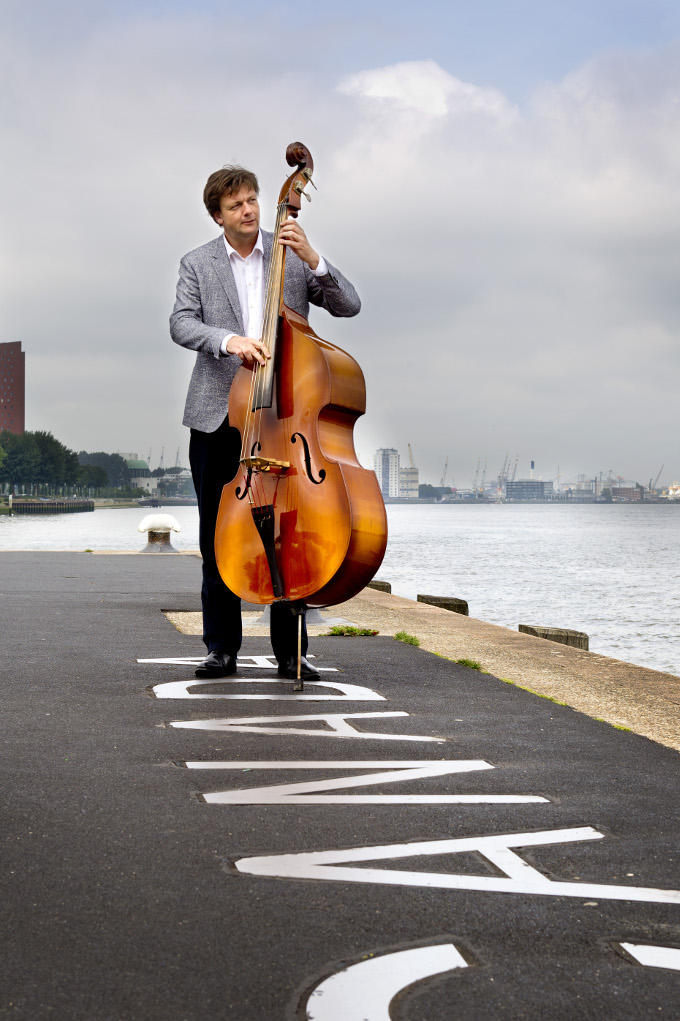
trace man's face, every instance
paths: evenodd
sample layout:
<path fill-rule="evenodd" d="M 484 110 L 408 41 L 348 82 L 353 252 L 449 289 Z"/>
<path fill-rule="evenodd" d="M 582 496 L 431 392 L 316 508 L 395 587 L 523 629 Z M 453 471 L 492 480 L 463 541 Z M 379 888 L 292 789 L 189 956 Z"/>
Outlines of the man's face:
<path fill-rule="evenodd" d="M 256 192 L 251 187 L 243 187 L 237 192 L 222 196 L 219 211 L 215 215 L 215 220 L 224 230 L 227 239 L 234 248 L 255 241 L 259 230 L 260 209 Z"/>

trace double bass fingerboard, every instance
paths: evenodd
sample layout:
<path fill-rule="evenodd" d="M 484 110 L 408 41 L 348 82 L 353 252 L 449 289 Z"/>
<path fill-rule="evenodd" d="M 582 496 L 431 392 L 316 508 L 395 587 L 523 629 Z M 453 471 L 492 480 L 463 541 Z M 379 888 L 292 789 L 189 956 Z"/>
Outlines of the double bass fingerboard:
<path fill-rule="evenodd" d="M 271 355 L 265 366 L 257 366 L 253 373 L 251 411 L 255 412 L 262 408 L 271 407 L 274 381 L 274 369 L 283 289 L 286 249 L 284 245 L 279 244 L 279 234 L 281 226 L 288 214 L 287 204 L 283 202 L 278 205 L 271 258 L 267 282 L 263 319 L 262 340 Z"/>

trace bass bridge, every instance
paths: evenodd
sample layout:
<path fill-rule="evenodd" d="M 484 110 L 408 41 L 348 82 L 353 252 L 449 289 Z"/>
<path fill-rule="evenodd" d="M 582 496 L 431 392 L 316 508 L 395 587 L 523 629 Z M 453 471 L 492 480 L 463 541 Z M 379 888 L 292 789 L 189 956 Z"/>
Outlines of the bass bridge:
<path fill-rule="evenodd" d="M 259 456 L 252 456 L 241 459 L 241 465 L 249 471 L 262 472 L 271 472 L 275 474 L 282 474 L 290 468 L 290 462 L 276 459 Z"/>

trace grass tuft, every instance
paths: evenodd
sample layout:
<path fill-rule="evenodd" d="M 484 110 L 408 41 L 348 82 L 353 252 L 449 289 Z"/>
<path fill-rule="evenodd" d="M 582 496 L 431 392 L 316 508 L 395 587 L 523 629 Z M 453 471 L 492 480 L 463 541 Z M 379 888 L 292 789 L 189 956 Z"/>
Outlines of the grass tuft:
<path fill-rule="evenodd" d="M 404 631 L 398 631 L 394 636 L 395 639 L 400 641 L 406 644 L 409 644 L 418 647 L 420 644 L 420 640 L 416 637 L 411 635 Z"/>
<path fill-rule="evenodd" d="M 456 659 L 455 663 L 467 667 L 474 670 L 482 671 L 482 666 L 478 661 L 466 658 Z"/>
<path fill-rule="evenodd" d="M 368 628 L 357 627 L 349 625 L 332 626 L 326 636 L 349 636 L 353 637 L 360 636 L 374 636 L 380 633 L 376 630 Z"/>
<path fill-rule="evenodd" d="M 536 691 L 533 689 L 519 684 L 511 679 L 505 678 L 498 678 L 504 683 L 508 684 L 521 690 L 565 708 L 572 708 L 569 704 L 547 694 Z"/>

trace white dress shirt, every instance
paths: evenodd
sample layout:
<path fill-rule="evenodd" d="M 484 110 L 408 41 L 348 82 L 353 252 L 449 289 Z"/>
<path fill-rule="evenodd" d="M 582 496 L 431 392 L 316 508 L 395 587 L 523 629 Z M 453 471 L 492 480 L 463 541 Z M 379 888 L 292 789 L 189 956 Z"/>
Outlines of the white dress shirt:
<path fill-rule="evenodd" d="M 259 231 L 255 245 L 251 253 L 245 259 L 232 247 L 224 235 L 224 242 L 232 270 L 238 295 L 242 316 L 245 336 L 255 339 L 262 339 L 263 309 L 265 294 L 264 267 L 264 253 L 261 230 Z M 316 277 L 325 275 L 328 271 L 324 258 L 320 256 L 318 266 L 312 271 Z M 234 334 L 230 333 L 223 338 L 221 345 L 222 354 L 227 355 L 227 343 Z"/>

